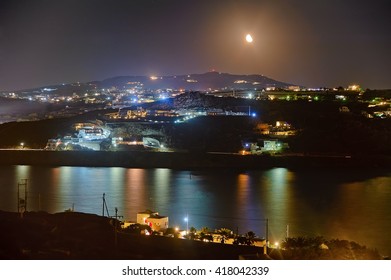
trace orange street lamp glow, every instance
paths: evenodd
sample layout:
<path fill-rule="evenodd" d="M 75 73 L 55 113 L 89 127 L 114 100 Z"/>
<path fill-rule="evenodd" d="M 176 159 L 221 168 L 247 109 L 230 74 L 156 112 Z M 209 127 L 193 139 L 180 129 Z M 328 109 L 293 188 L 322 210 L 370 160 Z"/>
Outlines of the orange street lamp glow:
<path fill-rule="evenodd" d="M 251 35 L 249 34 L 247 34 L 245 39 L 247 39 L 245 40 L 249 43 L 252 43 L 253 41 L 253 39 Z"/>

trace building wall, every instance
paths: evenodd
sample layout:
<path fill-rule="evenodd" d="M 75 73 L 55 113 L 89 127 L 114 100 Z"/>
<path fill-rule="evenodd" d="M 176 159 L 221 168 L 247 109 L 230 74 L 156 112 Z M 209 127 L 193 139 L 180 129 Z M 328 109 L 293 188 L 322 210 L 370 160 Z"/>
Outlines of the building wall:
<path fill-rule="evenodd" d="M 146 219 L 148 219 L 152 214 L 156 214 L 158 213 L 150 212 L 152 213 L 143 212 L 141 213 L 137 213 L 137 223 L 141 224 L 145 224 Z"/>
<path fill-rule="evenodd" d="M 152 230 L 156 231 L 160 231 L 165 230 L 167 229 L 169 224 L 168 221 L 168 217 L 160 217 L 158 218 L 151 217 L 147 218 L 146 222 L 151 226 Z"/>

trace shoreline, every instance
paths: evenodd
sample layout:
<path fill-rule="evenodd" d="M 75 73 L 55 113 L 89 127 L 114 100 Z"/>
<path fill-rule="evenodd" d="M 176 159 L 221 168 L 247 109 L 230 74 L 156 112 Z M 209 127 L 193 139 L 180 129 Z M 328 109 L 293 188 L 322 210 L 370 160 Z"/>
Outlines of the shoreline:
<path fill-rule="evenodd" d="M 0 165 L 29 165 L 52 166 L 75 166 L 98 167 L 154 168 L 187 169 L 220 169 L 224 168 L 241 169 L 265 169 L 277 167 L 294 169 L 309 168 L 387 168 L 391 167 L 391 157 L 383 156 L 348 156 L 306 155 L 280 155 L 276 156 L 264 155 L 245 155 L 222 153 L 202 153 L 180 152 L 161 152 L 139 151 L 121 151 L 117 152 L 107 151 L 61 151 L 27 150 L 0 150 Z"/>

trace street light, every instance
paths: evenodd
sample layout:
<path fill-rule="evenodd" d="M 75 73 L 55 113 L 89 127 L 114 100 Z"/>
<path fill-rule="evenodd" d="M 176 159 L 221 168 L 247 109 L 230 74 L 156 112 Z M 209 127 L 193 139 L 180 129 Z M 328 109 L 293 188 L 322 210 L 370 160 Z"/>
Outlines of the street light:
<path fill-rule="evenodd" d="M 184 220 L 186 223 L 186 234 L 188 234 L 188 214 L 184 219 Z"/>
<path fill-rule="evenodd" d="M 24 142 L 22 142 L 20 144 L 22 150 L 24 147 Z"/>

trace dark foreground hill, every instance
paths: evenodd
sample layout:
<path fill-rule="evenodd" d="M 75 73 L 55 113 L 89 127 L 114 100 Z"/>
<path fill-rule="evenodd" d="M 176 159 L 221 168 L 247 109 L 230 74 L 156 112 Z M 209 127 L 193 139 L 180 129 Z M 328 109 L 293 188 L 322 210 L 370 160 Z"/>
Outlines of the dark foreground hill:
<path fill-rule="evenodd" d="M 0 222 L 2 226 L 0 233 L 0 259 L 72 259 L 76 260 L 91 259 L 164 259 L 168 260 L 181 259 L 215 259 L 219 260 L 238 259 L 242 255 L 252 256 L 259 259 L 269 259 L 270 255 L 273 259 L 380 259 L 379 253 L 354 243 L 345 241 L 329 243 L 335 245 L 326 250 L 319 248 L 310 248 L 302 241 L 307 239 L 296 239 L 294 243 L 290 242 L 288 250 L 268 250 L 268 256 L 263 255 L 261 247 L 238 245 L 229 245 L 217 243 L 210 243 L 159 236 L 145 236 L 121 232 L 115 219 L 90 214 L 70 212 L 51 214 L 44 212 L 25 212 L 22 218 L 19 213 L 4 212 L 0 210 Z"/>
<path fill-rule="evenodd" d="M 2 228 L 0 235 L 0 259 L 169 259 L 238 259 L 240 254 L 254 254 L 261 249 L 253 246 L 232 246 L 216 243 L 209 243 L 158 236 L 147 236 L 127 234 L 119 231 L 115 233 L 114 228 L 115 220 L 97 215 L 72 212 L 66 212 L 54 214 L 30 212 L 25 213 L 22 219 L 18 213 L 0 212 L 0 221 Z"/>

